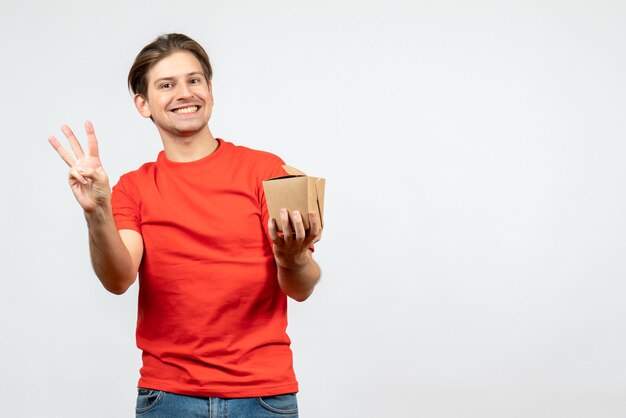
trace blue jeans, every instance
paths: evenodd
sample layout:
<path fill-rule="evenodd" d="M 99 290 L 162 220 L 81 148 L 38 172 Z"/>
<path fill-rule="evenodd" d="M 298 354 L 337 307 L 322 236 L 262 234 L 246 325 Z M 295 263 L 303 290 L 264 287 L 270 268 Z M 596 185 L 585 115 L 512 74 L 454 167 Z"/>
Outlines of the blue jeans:
<path fill-rule="evenodd" d="M 138 392 L 136 411 L 136 418 L 275 418 L 279 417 L 286 418 L 298 418 L 297 398 L 295 394 L 288 394 L 273 396 L 250 398 L 239 398 L 229 399 L 209 397 L 205 398 L 180 395 L 167 392 L 140 388 Z"/>

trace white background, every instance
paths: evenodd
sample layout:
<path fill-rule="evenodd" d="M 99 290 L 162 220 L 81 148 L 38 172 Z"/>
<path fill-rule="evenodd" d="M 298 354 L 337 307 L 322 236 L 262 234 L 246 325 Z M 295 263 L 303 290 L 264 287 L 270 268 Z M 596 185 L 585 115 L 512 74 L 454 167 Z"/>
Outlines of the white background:
<path fill-rule="evenodd" d="M 93 119 L 103 160 L 113 184 L 123 174 L 154 158 L 162 146 L 154 126 L 136 113 L 125 84 L 128 69 L 141 48 L 161 33 L 180 31 L 203 43 L 214 65 L 215 110 L 210 125 L 215 135 L 248 147 L 271 151 L 311 175 L 327 177 L 326 229 L 315 255 L 323 269 L 323 279 L 310 301 L 290 304 L 290 325 L 302 418 L 367 417 L 626 417 L 626 200 L 623 193 L 626 180 L 626 4 L 621 1 L 518 0 L 514 1 L 181 1 L 3 1 L 0 17 L 1 84 L 0 116 L 1 166 L 0 415 L 7 417 L 132 417 L 140 357 L 134 342 L 137 285 L 121 297 L 106 293 L 90 269 L 84 218 L 66 183 L 66 167 L 45 140 L 49 134 L 61 135 L 59 125 L 69 123 L 84 141 L 82 122 Z"/>

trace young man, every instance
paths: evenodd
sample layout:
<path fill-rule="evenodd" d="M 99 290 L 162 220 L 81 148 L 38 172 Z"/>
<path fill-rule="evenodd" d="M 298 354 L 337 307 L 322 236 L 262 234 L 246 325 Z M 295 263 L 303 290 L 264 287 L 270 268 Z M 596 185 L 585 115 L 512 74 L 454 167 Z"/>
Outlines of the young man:
<path fill-rule="evenodd" d="M 310 247 L 321 238 L 321 225 L 315 215 L 282 210 L 280 220 L 284 233 L 278 234 L 277 221 L 269 218 L 261 181 L 285 174 L 282 160 L 272 154 L 241 147 L 214 137 L 208 126 L 213 104 L 210 62 L 202 47 L 184 34 L 165 34 L 140 51 L 127 77 L 140 115 L 153 120 L 165 147 L 156 160 L 122 176 L 112 191 L 98 155 L 98 144 L 91 122 L 85 124 L 88 146 L 86 155 L 68 125 L 61 128 L 74 154 L 63 148 L 53 135 L 48 140 L 69 167 L 69 184 L 87 219 L 91 259 L 95 272 L 107 291 L 122 295 L 140 275 L 139 302 L 136 342 L 143 353 L 136 414 L 143 417 L 246 417 L 297 416 L 296 392 L 298 388 L 292 366 L 292 355 L 287 334 L 286 296 L 302 302 L 310 296 L 321 274 L 312 257 Z M 310 229 L 305 231 L 301 216 L 309 216 Z"/>

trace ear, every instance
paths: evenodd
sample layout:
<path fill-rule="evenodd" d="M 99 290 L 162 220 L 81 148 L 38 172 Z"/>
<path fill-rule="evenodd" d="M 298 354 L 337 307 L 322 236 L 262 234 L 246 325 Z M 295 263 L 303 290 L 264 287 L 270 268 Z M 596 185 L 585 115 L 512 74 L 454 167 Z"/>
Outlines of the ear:
<path fill-rule="evenodd" d="M 149 109 L 148 102 L 146 98 L 139 94 L 135 94 L 134 98 L 134 102 L 135 106 L 140 114 L 144 117 L 146 118 L 150 118 L 151 117 L 151 113 Z"/>

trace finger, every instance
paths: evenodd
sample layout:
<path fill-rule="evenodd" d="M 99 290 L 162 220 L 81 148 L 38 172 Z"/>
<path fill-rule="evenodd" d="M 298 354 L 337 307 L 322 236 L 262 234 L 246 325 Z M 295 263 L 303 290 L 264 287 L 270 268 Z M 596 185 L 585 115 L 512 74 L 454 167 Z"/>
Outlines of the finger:
<path fill-rule="evenodd" d="M 78 165 L 76 166 L 77 170 L 79 174 L 85 178 L 91 178 L 93 179 L 96 175 L 96 171 L 94 168 L 90 167 L 85 167 Z"/>
<path fill-rule="evenodd" d="M 70 167 L 74 165 L 75 161 L 74 157 L 61 145 L 57 138 L 52 135 L 48 137 L 48 141 L 60 156 L 66 163 Z"/>
<path fill-rule="evenodd" d="M 69 173 L 70 180 L 72 178 L 73 178 L 83 184 L 87 184 L 88 182 L 86 178 L 81 175 L 77 167 L 72 167 Z"/>
<path fill-rule="evenodd" d="M 303 221 L 300 212 L 296 210 L 297 211 L 293 211 L 291 220 L 292 220 L 293 227 L 295 234 L 295 239 L 300 241 L 304 239 L 306 233 L 305 232 Z"/>
<path fill-rule="evenodd" d="M 291 226 L 291 224 L 289 218 L 289 214 L 287 210 L 288 209 L 282 208 L 280 211 L 281 222 L 283 231 L 283 239 L 287 242 L 288 242 L 292 241 L 293 237 L 292 236 L 293 232 Z"/>
<path fill-rule="evenodd" d="M 93 125 L 91 121 L 87 121 L 85 124 L 85 130 L 87 134 L 88 146 L 88 156 L 99 157 L 99 151 L 98 144 Z"/>
<path fill-rule="evenodd" d="M 309 212 L 308 216 L 310 225 L 309 235 L 312 240 L 312 244 L 320 240 L 322 231 L 321 223 L 318 217 L 315 212 Z"/>
<path fill-rule="evenodd" d="M 72 149 L 76 155 L 77 159 L 84 157 L 84 153 L 80 144 L 70 127 L 66 125 L 64 125 L 60 128 L 68 140 Z"/>
<path fill-rule="evenodd" d="M 277 225 L 275 219 L 271 218 L 270 218 L 268 222 L 268 229 L 270 237 L 270 239 L 275 243 L 278 239 L 278 230 Z"/>

